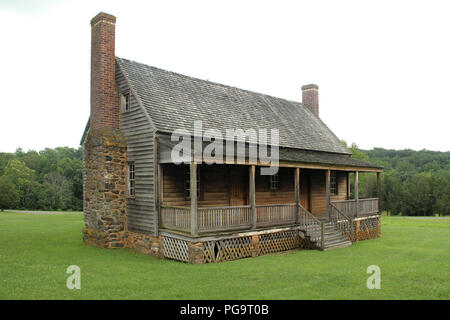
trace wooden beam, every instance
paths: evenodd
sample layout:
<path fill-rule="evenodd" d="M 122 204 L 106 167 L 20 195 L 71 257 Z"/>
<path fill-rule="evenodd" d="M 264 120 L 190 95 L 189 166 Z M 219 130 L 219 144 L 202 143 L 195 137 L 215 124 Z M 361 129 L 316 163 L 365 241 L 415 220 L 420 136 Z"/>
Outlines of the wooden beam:
<path fill-rule="evenodd" d="M 377 191 L 378 201 L 378 205 L 379 213 L 381 213 L 381 173 L 379 172 L 377 172 Z"/>
<path fill-rule="evenodd" d="M 251 215 L 252 229 L 256 229 L 257 225 L 257 217 L 256 206 L 255 185 L 255 173 L 256 169 L 254 164 L 249 167 L 249 197 L 251 209 Z"/>
<path fill-rule="evenodd" d="M 161 217 L 160 212 L 161 214 L 160 205 L 161 205 L 160 198 L 160 192 L 159 188 L 160 184 L 160 166 L 161 166 L 158 162 L 158 141 L 156 137 L 154 137 L 153 142 L 153 160 L 154 178 L 153 176 L 154 182 L 154 216 L 156 221 L 154 221 L 154 233 L 157 237 L 159 233 L 159 229 L 161 226 Z"/>
<path fill-rule="evenodd" d="M 326 209 L 327 217 L 331 219 L 330 214 L 331 214 L 330 209 L 330 182 L 331 172 L 330 170 L 326 170 L 325 173 L 325 177 L 326 195 Z"/>
<path fill-rule="evenodd" d="M 190 165 L 190 189 L 191 211 L 191 233 L 194 237 L 198 235 L 198 223 L 197 218 L 198 214 L 197 209 L 197 163 L 195 162 L 191 162 Z"/>
<path fill-rule="evenodd" d="M 358 216 L 359 212 L 359 192 L 358 188 L 359 180 L 359 171 L 355 171 L 355 184 L 354 197 L 356 201 L 355 206 L 356 204 L 356 211 L 355 213 L 356 217 Z"/>
<path fill-rule="evenodd" d="M 300 200 L 300 168 L 295 168 L 294 174 L 295 190 L 296 211 L 296 220 L 297 224 L 300 223 L 300 214 L 299 210 Z"/>
<path fill-rule="evenodd" d="M 351 194 L 350 178 L 350 172 L 347 172 L 347 200 L 350 200 Z"/>

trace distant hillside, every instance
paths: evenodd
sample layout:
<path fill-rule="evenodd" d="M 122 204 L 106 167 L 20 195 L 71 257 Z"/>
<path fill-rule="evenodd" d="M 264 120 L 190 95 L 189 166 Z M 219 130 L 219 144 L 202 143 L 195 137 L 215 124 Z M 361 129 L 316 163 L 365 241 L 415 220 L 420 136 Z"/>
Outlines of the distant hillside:
<path fill-rule="evenodd" d="M 407 149 L 405 150 L 391 150 L 380 148 L 375 148 L 372 150 L 361 150 L 367 154 L 371 162 L 385 166 L 383 171 L 387 172 L 396 171 L 399 176 L 403 178 L 406 178 L 418 173 L 425 172 L 433 173 L 443 175 L 450 179 L 450 152 L 429 151 L 427 150 L 416 151 Z"/>

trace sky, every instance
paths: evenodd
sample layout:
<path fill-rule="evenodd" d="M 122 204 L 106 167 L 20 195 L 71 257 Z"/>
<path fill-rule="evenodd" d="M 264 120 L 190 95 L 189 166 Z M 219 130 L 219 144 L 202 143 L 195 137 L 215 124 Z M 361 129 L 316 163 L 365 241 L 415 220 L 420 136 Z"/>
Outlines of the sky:
<path fill-rule="evenodd" d="M 1 93 L 0 152 L 13 152 L 19 147 L 25 150 L 39 150 L 61 146 L 78 147 L 90 111 L 90 19 L 101 11 L 116 15 L 116 55 L 164 69 L 257 92 L 301 102 L 301 85 L 314 83 L 319 86 L 320 117 L 339 138 L 365 149 L 374 148 L 428 150 L 449 151 L 450 85 L 449 1 L 291 1 L 140 1 L 0 0 L 0 87 Z"/>

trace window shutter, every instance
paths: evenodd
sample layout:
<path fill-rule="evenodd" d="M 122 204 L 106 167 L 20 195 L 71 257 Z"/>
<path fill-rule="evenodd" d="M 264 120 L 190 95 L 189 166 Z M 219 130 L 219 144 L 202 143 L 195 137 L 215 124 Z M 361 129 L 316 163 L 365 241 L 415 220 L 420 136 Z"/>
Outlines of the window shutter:
<path fill-rule="evenodd" d="M 122 112 L 126 111 L 126 99 L 125 95 L 121 95 L 121 108 Z"/>

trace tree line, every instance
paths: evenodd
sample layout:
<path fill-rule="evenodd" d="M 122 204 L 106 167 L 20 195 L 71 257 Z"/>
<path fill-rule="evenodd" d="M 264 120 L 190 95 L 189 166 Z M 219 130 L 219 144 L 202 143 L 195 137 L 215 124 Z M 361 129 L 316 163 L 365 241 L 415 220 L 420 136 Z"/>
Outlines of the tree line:
<path fill-rule="evenodd" d="M 48 148 L 39 152 L 32 150 L 25 152 L 20 148 L 14 153 L 0 153 L 0 209 L 59 210 L 82 210 L 82 151 L 81 147 L 77 149 L 66 147 L 59 147 L 54 149 Z M 352 153 L 352 157 L 383 166 L 382 182 L 382 209 L 395 215 L 425 216 L 450 214 L 450 152 L 439 152 L 424 150 L 419 151 L 409 150 L 389 150 L 381 148 L 375 148 L 371 150 L 360 150 L 354 142 L 349 148 Z M 377 183 L 375 174 L 369 173 L 361 173 L 359 183 L 359 198 L 377 197 Z M 352 193 L 354 189 L 354 180 L 351 180 Z"/>
<path fill-rule="evenodd" d="M 48 148 L 39 152 L 32 150 L 25 152 L 22 149 L 18 148 L 15 153 L 0 153 L 0 209 L 58 210 L 82 210 L 82 151 L 81 147 L 77 149 L 66 147 L 59 147 L 54 149 Z"/>
<path fill-rule="evenodd" d="M 381 190 L 382 209 L 390 214 L 395 215 L 420 216 L 450 215 L 450 152 L 442 152 L 423 150 L 418 151 L 410 150 L 391 150 L 380 148 L 375 148 L 371 150 L 360 150 L 354 142 L 349 148 L 352 152 L 352 157 L 372 163 L 384 166 L 381 178 Z M 375 174 L 367 173 L 361 173 L 359 184 L 359 197 L 368 198 L 377 196 L 377 183 Z"/>

